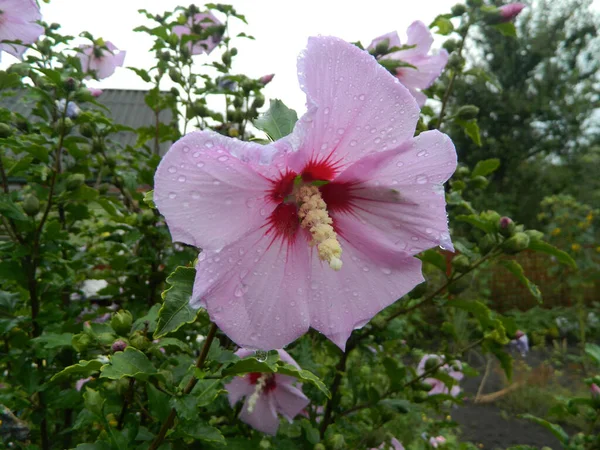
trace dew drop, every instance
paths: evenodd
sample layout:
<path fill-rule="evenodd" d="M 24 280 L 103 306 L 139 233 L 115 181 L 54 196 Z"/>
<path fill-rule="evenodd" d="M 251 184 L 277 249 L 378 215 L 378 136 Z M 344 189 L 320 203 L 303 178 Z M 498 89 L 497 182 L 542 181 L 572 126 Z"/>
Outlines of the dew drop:
<path fill-rule="evenodd" d="M 388 268 L 382 268 L 382 272 L 387 275 L 390 275 L 392 272 L 392 270 Z"/>
<path fill-rule="evenodd" d="M 179 183 L 180 182 L 184 182 L 186 181 L 186 177 L 184 175 L 180 175 L 178 178 Z"/>
<path fill-rule="evenodd" d="M 211 148 L 215 145 L 214 144 L 211 140 L 207 140 L 204 144 L 206 148 Z"/>
<path fill-rule="evenodd" d="M 234 291 L 234 296 L 238 298 L 241 298 L 244 294 L 240 286 L 237 286 L 235 290 Z"/>
<path fill-rule="evenodd" d="M 191 149 L 187 146 L 184 146 L 182 150 L 183 150 L 184 153 L 188 153 L 190 150 Z"/>
<path fill-rule="evenodd" d="M 170 192 L 168 195 L 169 198 L 171 199 L 175 199 L 177 196 L 177 194 L 173 192 Z"/>
<path fill-rule="evenodd" d="M 412 236 L 411 239 L 413 241 L 417 241 L 420 239 L 416 236 Z"/>
<path fill-rule="evenodd" d="M 378 137 L 379 138 L 377 138 L 374 140 L 375 144 L 379 144 L 380 143 L 382 139 Z"/>
<path fill-rule="evenodd" d="M 218 180 L 214 180 L 213 183 L 213 185 L 217 186 L 221 184 L 222 183 Z"/>
<path fill-rule="evenodd" d="M 359 98 L 359 100 L 363 101 L 365 100 L 365 96 L 364 94 L 360 94 L 358 98 Z"/>
<path fill-rule="evenodd" d="M 198 158 L 199 157 L 201 153 L 198 151 L 196 152 L 194 152 L 193 155 L 194 158 Z"/>
<path fill-rule="evenodd" d="M 192 198 L 196 200 L 200 198 L 200 193 L 196 191 L 192 191 L 191 194 Z"/>
<path fill-rule="evenodd" d="M 350 140 L 350 146 L 354 147 L 355 146 L 357 145 L 357 141 L 356 140 L 352 140 L 351 142 Z"/>
<path fill-rule="evenodd" d="M 398 167 L 401 167 L 405 164 L 401 161 L 400 161 L 396 163 L 397 168 Z"/>
<path fill-rule="evenodd" d="M 366 266 L 364 267 L 363 268 L 364 273 L 365 272 L 369 272 L 370 269 Z"/>
<path fill-rule="evenodd" d="M 233 201 L 232 198 L 233 197 L 227 197 L 225 200 L 225 204 L 227 205 L 231 205 Z"/>
<path fill-rule="evenodd" d="M 177 170 L 175 166 L 171 166 L 168 168 L 168 172 L 171 173 L 176 173 Z"/>
<path fill-rule="evenodd" d="M 423 184 L 427 183 L 428 179 L 429 178 L 425 175 L 419 175 L 418 177 L 417 175 L 416 182 L 419 184 Z"/>
<path fill-rule="evenodd" d="M 204 167 L 205 163 L 203 162 L 199 162 L 195 165 L 199 168 L 200 168 Z"/>
<path fill-rule="evenodd" d="M 339 135 L 343 135 L 345 130 L 344 128 L 338 128 L 337 132 Z"/>
<path fill-rule="evenodd" d="M 330 113 L 330 108 L 328 107 L 326 107 L 323 111 L 324 114 L 327 115 Z"/>
<path fill-rule="evenodd" d="M 265 362 L 267 359 L 268 354 L 266 351 L 260 350 L 256 350 L 255 355 L 256 359 L 260 362 Z"/>
<path fill-rule="evenodd" d="M 420 151 L 417 154 L 418 157 L 428 156 L 428 153 L 424 150 Z"/>
<path fill-rule="evenodd" d="M 228 159 L 228 157 L 224 155 L 219 157 L 218 156 L 218 161 L 223 162 L 227 161 Z"/>

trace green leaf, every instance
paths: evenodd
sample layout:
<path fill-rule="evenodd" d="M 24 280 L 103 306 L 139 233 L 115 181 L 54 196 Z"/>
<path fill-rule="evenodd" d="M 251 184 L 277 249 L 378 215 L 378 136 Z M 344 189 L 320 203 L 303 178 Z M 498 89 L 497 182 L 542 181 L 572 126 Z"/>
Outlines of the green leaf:
<path fill-rule="evenodd" d="M 482 143 L 480 135 L 480 130 L 476 119 L 466 120 L 458 119 L 454 119 L 455 123 L 460 126 L 467 135 L 476 145 L 481 147 Z"/>
<path fill-rule="evenodd" d="M 546 242 L 539 240 L 535 240 L 531 239 L 528 248 L 535 251 L 545 253 L 555 257 L 557 261 L 561 263 L 569 266 L 574 269 L 577 269 L 577 264 L 573 258 L 567 253 L 551 245 Z"/>
<path fill-rule="evenodd" d="M 169 404 L 169 395 L 165 393 L 160 391 L 150 383 L 146 383 L 146 387 L 148 398 L 148 408 L 151 414 L 151 416 L 161 422 L 165 421 L 169 415 L 171 408 Z"/>
<path fill-rule="evenodd" d="M 299 369 L 294 366 L 290 364 L 284 364 L 281 360 L 278 363 L 278 368 L 277 372 L 281 374 L 295 377 L 299 380 L 303 382 L 312 384 L 316 387 L 329 398 L 331 398 L 331 393 L 323 382 L 315 375 L 311 371 Z"/>
<path fill-rule="evenodd" d="M 510 37 L 515 37 L 517 36 L 516 29 L 514 23 L 510 22 L 503 22 L 505 23 L 501 23 L 493 25 L 493 29 L 494 28 L 502 34 L 502 35 Z"/>
<path fill-rule="evenodd" d="M 468 223 L 486 232 L 487 233 L 491 233 L 495 232 L 494 225 L 487 220 L 483 219 L 476 215 L 472 214 L 470 215 L 460 215 L 456 217 L 456 220 Z"/>
<path fill-rule="evenodd" d="M 445 274 L 447 269 L 446 258 L 442 254 L 437 251 L 433 249 L 430 249 L 422 253 L 417 256 L 421 261 L 426 262 L 440 269 Z"/>
<path fill-rule="evenodd" d="M 511 355 L 504 350 L 504 346 L 500 345 L 495 342 L 488 342 L 488 347 L 493 354 L 495 355 L 504 371 L 509 381 L 512 379 L 513 363 L 513 359 Z"/>
<path fill-rule="evenodd" d="M 405 399 L 384 399 L 379 402 L 379 404 L 393 409 L 402 414 L 408 413 L 411 407 L 411 402 Z"/>
<path fill-rule="evenodd" d="M 408 67 L 413 69 L 417 69 L 417 67 L 401 60 L 387 59 L 380 59 L 378 61 L 380 65 L 393 74 L 395 74 L 397 69 L 403 67 Z"/>
<path fill-rule="evenodd" d="M 113 355 L 109 364 L 105 365 L 101 368 L 101 373 L 100 378 L 119 379 L 126 377 L 132 377 L 144 381 L 148 380 L 150 376 L 159 374 L 145 354 L 133 347 L 129 346 L 122 352 L 118 352 Z"/>
<path fill-rule="evenodd" d="M 266 361 L 260 361 L 253 357 L 241 359 L 222 371 L 223 376 L 242 375 L 249 373 L 272 373 L 276 372 L 276 363 L 278 359 L 278 356 L 276 352 L 275 354 L 277 358 L 271 357 L 272 353 L 270 353 Z"/>
<path fill-rule="evenodd" d="M 7 218 L 18 221 L 27 221 L 27 217 L 13 202 L 7 195 L 3 196 L 0 196 L 0 215 L 4 216 Z"/>
<path fill-rule="evenodd" d="M 187 353 L 191 353 L 192 350 L 189 344 L 175 338 L 163 338 L 153 345 L 158 348 L 163 348 L 174 347 L 183 352 Z"/>
<path fill-rule="evenodd" d="M 490 83 L 499 90 L 502 90 L 502 87 L 497 78 L 493 75 L 482 68 L 474 67 L 464 72 L 464 75 L 470 75 L 478 78 Z"/>
<path fill-rule="evenodd" d="M 569 436 L 563 429 L 561 426 L 551 423 L 543 419 L 537 417 L 530 414 L 522 414 L 517 417 L 524 419 L 529 420 L 543 426 L 548 430 L 564 445 L 568 444 L 569 440 Z"/>
<path fill-rule="evenodd" d="M 179 417 L 185 420 L 192 420 L 198 416 L 198 408 L 196 398 L 192 395 L 188 394 L 180 397 L 172 397 L 170 401 L 170 406 L 176 410 Z"/>
<path fill-rule="evenodd" d="M 86 386 L 86 391 L 83 396 L 84 398 L 84 404 L 87 409 L 100 418 L 104 419 L 103 406 L 105 401 L 100 393 Z"/>
<path fill-rule="evenodd" d="M 475 178 L 477 176 L 486 176 L 492 173 L 498 169 L 500 165 L 500 160 L 496 158 L 492 158 L 477 162 L 477 163 L 471 174 L 471 178 Z"/>
<path fill-rule="evenodd" d="M 181 425 L 181 431 L 186 435 L 192 438 L 208 442 L 216 442 L 225 444 L 225 438 L 218 429 L 196 418 L 196 420 L 185 422 Z"/>
<path fill-rule="evenodd" d="M 54 333 L 45 333 L 39 337 L 32 339 L 33 342 L 41 344 L 44 349 L 49 349 L 66 346 L 71 346 L 71 343 L 73 335 L 72 333 L 64 333 L 60 334 Z"/>
<path fill-rule="evenodd" d="M 586 343 L 585 350 L 586 354 L 587 354 L 595 360 L 598 365 L 600 365 L 600 346 L 590 343 Z"/>
<path fill-rule="evenodd" d="M 447 15 L 438 15 L 430 25 L 429 28 L 437 27 L 438 29 L 437 34 L 444 35 L 449 35 L 454 29 L 454 27 Z"/>
<path fill-rule="evenodd" d="M 393 391 L 399 391 L 403 390 L 404 381 L 406 374 L 406 368 L 399 363 L 395 358 L 385 357 L 383 361 L 383 365 L 386 373 L 390 381 L 390 386 Z"/>
<path fill-rule="evenodd" d="M 543 301 L 541 292 L 537 286 L 528 279 L 525 275 L 524 270 L 520 264 L 515 260 L 505 260 L 500 263 L 515 276 L 527 288 L 537 301 L 541 304 Z"/>
<path fill-rule="evenodd" d="M 144 194 L 143 200 L 150 208 L 155 209 L 156 209 L 156 206 L 153 200 L 153 190 L 150 190 Z"/>
<path fill-rule="evenodd" d="M 189 306 L 189 301 L 192 295 L 192 291 L 195 275 L 195 269 L 179 266 L 167 279 L 167 283 L 172 286 L 162 293 L 163 304 L 159 311 L 157 326 L 153 336 L 156 339 L 166 335 L 177 330 L 186 323 L 194 323 L 198 312 Z"/>
<path fill-rule="evenodd" d="M 484 304 L 478 301 L 463 299 L 455 299 L 448 302 L 447 305 L 448 306 L 463 310 L 468 312 L 472 314 L 480 323 L 484 329 L 494 327 L 494 321 L 491 310 Z"/>
<path fill-rule="evenodd" d="M 260 130 L 264 131 L 273 141 L 283 138 L 291 133 L 298 118 L 297 113 L 293 110 L 287 107 L 281 100 L 276 99 L 270 101 L 269 109 L 262 115 L 254 121 L 254 126 Z"/>
<path fill-rule="evenodd" d="M 83 377 L 92 373 L 100 370 L 103 365 L 103 363 L 97 360 L 88 360 L 90 361 L 81 360 L 78 364 L 72 365 L 67 367 L 61 371 L 55 374 L 51 379 L 52 382 L 61 380 L 65 378 L 70 375 L 75 374 L 79 377 Z"/>
<path fill-rule="evenodd" d="M 201 407 L 208 405 L 213 402 L 220 393 L 224 392 L 221 388 L 221 380 L 208 379 L 210 380 L 199 380 L 194 388 L 191 393 L 195 398 L 196 406 Z"/>

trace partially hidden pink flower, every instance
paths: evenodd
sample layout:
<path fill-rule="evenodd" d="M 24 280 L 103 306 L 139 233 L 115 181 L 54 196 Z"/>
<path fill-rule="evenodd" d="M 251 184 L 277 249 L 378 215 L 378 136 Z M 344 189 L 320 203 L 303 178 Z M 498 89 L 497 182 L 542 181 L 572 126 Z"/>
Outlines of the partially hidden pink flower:
<path fill-rule="evenodd" d="M 87 73 L 94 73 L 97 79 L 103 79 L 112 75 L 117 67 L 123 66 L 126 51 L 118 50 L 116 46 L 109 41 L 105 41 L 104 45 L 84 45 L 80 46 L 80 53 L 77 55 L 81 62 L 82 70 Z"/>
<path fill-rule="evenodd" d="M 432 437 L 429 439 L 429 443 L 433 448 L 437 448 L 441 445 L 445 444 L 446 442 L 446 438 L 442 436 L 435 436 L 437 437 Z"/>
<path fill-rule="evenodd" d="M 385 442 L 381 444 L 378 448 L 374 448 L 370 450 L 405 450 L 403 445 L 396 438 L 392 438 L 389 444 Z"/>
<path fill-rule="evenodd" d="M 229 403 L 232 407 L 243 398 L 245 398 L 243 407 L 239 417 L 244 422 L 257 430 L 268 434 L 275 435 L 279 425 L 278 413 L 282 415 L 290 422 L 308 406 L 310 400 L 302 393 L 301 384 L 296 384 L 296 378 L 275 373 L 250 373 L 243 377 L 237 377 L 224 386 L 228 392 Z M 278 353 L 281 361 L 299 367 L 295 360 L 286 352 L 280 349 Z M 242 359 L 255 353 L 251 350 L 241 349 L 234 353 Z"/>
<path fill-rule="evenodd" d="M 512 3 L 505 5 L 500 6 L 498 9 L 500 12 L 501 18 L 501 22 L 507 22 L 512 20 L 517 17 L 520 13 L 526 6 L 526 5 L 522 3 L 516 2 L 517 3 Z"/>
<path fill-rule="evenodd" d="M 84 385 L 88 382 L 94 379 L 94 377 L 90 377 L 92 376 L 85 378 L 77 380 L 75 384 L 75 388 L 77 391 L 81 391 Z"/>
<path fill-rule="evenodd" d="M 192 307 L 205 307 L 213 321 L 241 347 L 265 350 L 283 347 L 314 327 L 343 349 L 352 331 L 365 325 L 373 316 L 422 282 L 421 263 L 414 255 L 440 244 L 451 250 L 442 185 L 456 168 L 456 152 L 448 136 L 434 130 L 413 137 L 420 110 L 409 91 L 363 50 L 334 37 L 310 37 L 308 47 L 299 61 L 299 82 L 307 95 L 308 112 L 299 120 L 291 134 L 267 146 L 233 139 L 208 131 L 192 132 L 175 143 L 162 160 L 155 175 L 154 199 L 169 227 L 173 240 L 201 248 L 191 303 Z"/>
<path fill-rule="evenodd" d="M 261 77 L 259 80 L 263 85 L 265 85 L 271 82 L 275 75 L 276 74 L 269 74 Z"/>
<path fill-rule="evenodd" d="M 28 49 L 24 45 L 29 45 L 34 43 L 44 31 L 43 27 L 35 22 L 41 20 L 41 15 L 39 7 L 35 0 L 0 0 L 0 51 L 4 51 L 16 57 L 22 58 L 23 53 Z M 3 41 L 20 41 L 23 45 L 9 43 Z"/>
<path fill-rule="evenodd" d="M 443 381 L 435 378 L 425 378 L 424 382 L 432 386 L 431 390 L 428 391 L 428 395 L 445 394 L 455 397 L 460 393 L 460 387 L 458 383 L 448 387 Z M 443 365 L 438 370 L 446 373 L 457 382 L 461 381 L 464 377 L 462 370 L 462 364 L 458 361 L 453 361 Z M 445 359 L 443 356 L 430 354 L 423 357 L 419 363 L 417 369 L 417 373 L 422 376 L 426 371 L 426 364 L 429 359 L 436 359 L 441 363 Z"/>
<path fill-rule="evenodd" d="M 95 88 L 88 88 L 89 91 L 92 96 L 97 98 L 98 97 L 103 94 L 103 90 Z"/>
<path fill-rule="evenodd" d="M 208 28 L 220 26 L 223 25 L 211 12 L 196 14 L 183 25 L 178 25 L 173 28 L 173 33 L 180 37 L 188 35 L 201 35 Z M 196 41 L 191 41 L 186 44 L 192 55 L 196 55 L 204 53 L 209 54 L 214 50 L 222 39 L 222 32 L 216 31 L 212 34 L 208 38 Z"/>
<path fill-rule="evenodd" d="M 597 384 L 593 383 L 590 387 L 590 390 L 593 397 L 600 397 L 600 388 Z"/>
<path fill-rule="evenodd" d="M 397 68 L 395 75 L 409 90 L 418 102 L 419 106 L 423 106 L 427 98 L 421 91 L 431 86 L 440 75 L 448 62 L 448 54 L 446 50 L 442 49 L 436 52 L 430 52 L 433 41 L 433 37 L 428 27 L 422 21 L 414 21 L 407 30 L 407 40 L 405 45 L 413 47 L 395 51 L 382 56 L 381 59 L 399 60 L 410 65 Z M 401 47 L 401 42 L 397 32 L 392 32 L 374 39 L 367 49 L 374 50 L 378 43 L 386 39 L 390 42 L 388 48 Z"/>

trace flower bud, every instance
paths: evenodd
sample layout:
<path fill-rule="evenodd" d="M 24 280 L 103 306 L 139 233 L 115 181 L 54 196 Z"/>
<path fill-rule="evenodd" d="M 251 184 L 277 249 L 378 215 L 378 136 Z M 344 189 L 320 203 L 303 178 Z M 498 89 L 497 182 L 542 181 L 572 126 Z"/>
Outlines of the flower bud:
<path fill-rule="evenodd" d="M 85 176 L 82 174 L 77 173 L 70 175 L 67 179 L 66 186 L 68 190 L 74 190 L 80 187 L 85 181 Z"/>
<path fill-rule="evenodd" d="M 460 273 L 464 273 L 468 272 L 471 266 L 469 259 L 466 255 L 462 254 L 458 255 L 452 259 L 452 265 L 456 271 Z"/>
<path fill-rule="evenodd" d="M 386 54 L 389 48 L 389 39 L 384 39 L 382 40 L 376 44 L 375 50 L 376 54 Z"/>
<path fill-rule="evenodd" d="M 241 108 L 243 105 L 243 99 L 240 97 L 235 97 L 232 103 L 235 108 Z"/>
<path fill-rule="evenodd" d="M 480 254 L 485 255 L 490 252 L 495 245 L 496 245 L 496 241 L 494 240 L 493 236 L 489 235 L 484 235 L 478 242 L 479 249 L 480 249 Z"/>
<path fill-rule="evenodd" d="M 257 94 L 252 104 L 252 109 L 258 109 L 264 105 L 265 103 L 265 97 L 261 94 Z"/>
<path fill-rule="evenodd" d="M 510 254 L 514 254 L 526 249 L 529 245 L 530 239 L 526 233 L 522 232 L 518 232 L 513 236 L 508 239 L 502 244 L 502 248 L 506 253 Z"/>
<path fill-rule="evenodd" d="M 237 48 L 234 47 L 230 49 L 230 53 L 232 56 L 236 56 L 238 53 L 238 52 Z"/>
<path fill-rule="evenodd" d="M 461 56 L 455 53 L 451 54 L 448 62 L 447 67 L 453 70 L 460 71 L 461 71 L 464 66 L 465 62 L 465 59 Z"/>
<path fill-rule="evenodd" d="M 317 443 L 313 448 L 313 450 L 326 450 L 326 447 L 321 443 Z"/>
<path fill-rule="evenodd" d="M 131 336 L 129 340 L 131 345 L 139 350 L 144 351 L 150 346 L 150 341 L 140 332 L 136 332 Z"/>
<path fill-rule="evenodd" d="M 464 105 L 459 108 L 456 114 L 456 116 L 460 119 L 465 120 L 469 120 L 474 119 L 478 116 L 479 110 L 478 106 L 472 105 Z"/>
<path fill-rule="evenodd" d="M 432 384 L 424 382 L 421 382 L 417 384 L 415 388 L 418 390 L 428 392 L 433 388 Z"/>
<path fill-rule="evenodd" d="M 79 333 L 72 337 L 71 345 L 76 351 L 80 353 L 86 350 L 90 343 L 92 342 L 92 338 L 88 334 L 84 333 Z"/>
<path fill-rule="evenodd" d="M 508 217 L 505 216 L 500 219 L 498 223 L 498 227 L 500 234 L 507 238 L 512 236 L 515 232 L 516 224 Z"/>
<path fill-rule="evenodd" d="M 453 17 L 455 17 L 462 16 L 467 10 L 465 5 L 460 3 L 455 5 L 451 8 L 451 13 Z"/>
<path fill-rule="evenodd" d="M 0 138 L 6 138 L 11 136 L 13 132 L 12 128 L 7 124 L 5 123 L 0 123 Z"/>
<path fill-rule="evenodd" d="M 129 345 L 124 341 L 119 339 L 112 344 L 111 349 L 113 352 L 114 353 L 122 351 L 126 350 L 124 349 Z"/>
<path fill-rule="evenodd" d="M 230 127 L 228 130 L 228 135 L 233 138 L 235 138 L 239 136 L 239 131 L 234 127 Z"/>
<path fill-rule="evenodd" d="M 221 59 L 222 59 L 222 62 L 227 66 L 229 66 L 230 65 L 232 60 L 231 55 L 229 52 L 224 52 Z"/>
<path fill-rule="evenodd" d="M 416 391 L 414 394 L 413 401 L 416 403 L 422 403 L 426 401 L 428 397 L 428 395 L 426 392 L 422 391 Z"/>
<path fill-rule="evenodd" d="M 459 44 L 458 40 L 452 39 L 447 39 L 441 46 L 449 52 L 447 53 L 451 53 L 458 48 Z"/>
<path fill-rule="evenodd" d="M 22 205 L 24 210 L 27 215 L 33 217 L 39 212 L 40 208 L 40 203 L 38 199 L 35 195 L 29 194 L 24 200 Z"/>
<path fill-rule="evenodd" d="M 261 84 L 266 85 L 271 82 L 274 77 L 274 74 L 269 74 L 261 77 L 259 80 Z"/>
<path fill-rule="evenodd" d="M 537 230 L 533 229 L 531 230 L 526 230 L 525 233 L 529 236 L 530 240 L 530 242 L 538 242 L 542 240 L 544 236 L 544 234 Z"/>
<path fill-rule="evenodd" d="M 76 81 L 74 78 L 70 77 L 68 77 L 64 82 L 64 87 L 67 92 L 73 92 L 76 88 Z"/>
<path fill-rule="evenodd" d="M 90 123 L 83 123 L 85 124 L 80 125 L 80 131 L 81 135 L 87 138 L 92 138 L 94 135 L 94 130 L 95 132 L 94 126 Z"/>
<path fill-rule="evenodd" d="M 507 22 L 512 20 L 517 17 L 520 13 L 526 6 L 526 5 L 522 3 L 517 2 L 501 6 L 498 9 L 500 13 L 501 19 L 500 17 L 500 22 Z"/>
<path fill-rule="evenodd" d="M 173 82 L 177 83 L 181 82 L 182 78 L 180 73 L 174 68 L 171 68 L 169 71 L 169 76 Z"/>
<path fill-rule="evenodd" d="M 464 166 L 459 166 L 456 171 L 455 174 L 456 177 L 460 179 L 461 178 L 467 177 L 470 173 L 470 171 L 468 167 Z"/>
<path fill-rule="evenodd" d="M 113 329 L 116 333 L 120 335 L 124 335 L 128 334 L 131 328 L 133 321 L 133 317 L 129 311 L 125 310 L 121 310 L 116 312 L 111 319 L 110 324 Z"/>

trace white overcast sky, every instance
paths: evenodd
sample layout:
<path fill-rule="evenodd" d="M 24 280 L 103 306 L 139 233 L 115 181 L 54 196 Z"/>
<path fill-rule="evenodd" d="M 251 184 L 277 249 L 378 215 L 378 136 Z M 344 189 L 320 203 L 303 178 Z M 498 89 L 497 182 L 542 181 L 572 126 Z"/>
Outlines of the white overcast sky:
<path fill-rule="evenodd" d="M 240 50 L 233 67 L 235 73 L 244 73 L 252 77 L 259 77 L 265 74 L 276 73 L 275 78 L 265 90 L 266 98 L 279 98 L 299 112 L 303 112 L 305 98 L 298 85 L 296 74 L 296 57 L 305 46 L 308 37 L 314 35 L 332 35 L 351 41 L 361 40 L 366 45 L 375 37 L 393 30 L 398 30 L 401 36 L 412 21 L 421 20 L 428 25 L 437 14 L 446 13 L 459 0 L 300 0 L 223 0 L 220 2 L 231 4 L 248 19 L 248 26 L 237 20 L 233 21 L 232 36 L 242 31 L 254 36 L 257 40 L 238 39 L 234 45 Z M 151 67 L 153 54 L 148 51 L 152 42 L 145 34 L 132 32 L 133 28 L 146 23 L 144 18 L 137 10 L 144 8 L 154 13 L 161 13 L 180 5 L 189 5 L 190 0 L 53 0 L 48 4 L 42 4 L 42 13 L 44 21 L 61 23 L 64 34 L 77 35 L 84 30 L 112 42 L 119 48 L 127 51 L 125 66 Z M 118 68 L 115 74 L 102 82 L 90 84 L 95 87 L 145 89 L 145 85 L 132 71 Z M 203 70 L 201 66 L 208 56 L 197 56 L 197 70 Z M 219 58 L 216 51 L 207 58 Z M 8 55 L 3 61 L 9 63 Z M 201 8 L 204 2 L 197 2 Z"/>

